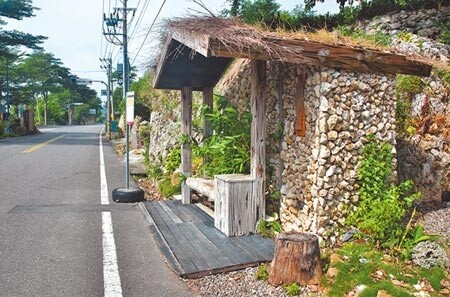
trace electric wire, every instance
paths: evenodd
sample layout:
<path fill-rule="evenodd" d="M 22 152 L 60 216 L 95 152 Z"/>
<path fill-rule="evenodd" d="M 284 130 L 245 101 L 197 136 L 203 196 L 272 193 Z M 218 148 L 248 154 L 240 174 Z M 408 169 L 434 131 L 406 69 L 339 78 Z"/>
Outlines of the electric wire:
<path fill-rule="evenodd" d="M 154 25 L 166 2 L 166 0 L 164 0 L 159 9 L 153 21 L 148 30 L 146 35 L 133 60 L 131 64 L 132 65 L 133 65 L 138 56 L 146 41 Z"/>
<path fill-rule="evenodd" d="M 150 3 L 150 0 L 145 0 L 144 4 L 143 5 L 141 11 L 140 9 L 140 14 L 136 23 L 136 24 L 133 29 L 130 35 L 130 41 L 134 39 L 136 32 L 140 25 L 147 10 Z"/>

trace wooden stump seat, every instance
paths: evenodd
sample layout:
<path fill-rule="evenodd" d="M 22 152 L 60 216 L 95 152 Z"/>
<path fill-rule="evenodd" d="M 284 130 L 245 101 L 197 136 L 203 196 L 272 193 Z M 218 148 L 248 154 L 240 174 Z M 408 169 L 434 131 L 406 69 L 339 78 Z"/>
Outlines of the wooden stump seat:
<path fill-rule="evenodd" d="M 320 261 L 320 251 L 318 237 L 310 233 L 282 233 L 276 237 L 274 258 L 271 263 L 269 271 L 269 282 L 274 285 L 288 284 L 296 283 L 302 285 L 315 285 L 319 284 L 322 273 Z"/>

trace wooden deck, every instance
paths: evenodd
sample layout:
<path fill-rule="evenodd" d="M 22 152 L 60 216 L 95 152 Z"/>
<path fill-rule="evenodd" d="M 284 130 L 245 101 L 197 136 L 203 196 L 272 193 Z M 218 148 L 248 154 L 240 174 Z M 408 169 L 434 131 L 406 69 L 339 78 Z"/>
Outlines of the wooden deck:
<path fill-rule="evenodd" d="M 274 247 L 273 240 L 264 238 L 258 235 L 252 235 L 237 237 L 228 237 L 214 227 L 214 219 L 195 205 L 183 205 L 180 200 L 171 201 L 153 202 L 147 201 L 143 203 L 149 214 L 150 230 L 158 247 L 166 259 L 169 266 L 180 276 L 186 278 L 193 278 L 255 266 L 261 263 L 271 261 L 273 257 Z"/>

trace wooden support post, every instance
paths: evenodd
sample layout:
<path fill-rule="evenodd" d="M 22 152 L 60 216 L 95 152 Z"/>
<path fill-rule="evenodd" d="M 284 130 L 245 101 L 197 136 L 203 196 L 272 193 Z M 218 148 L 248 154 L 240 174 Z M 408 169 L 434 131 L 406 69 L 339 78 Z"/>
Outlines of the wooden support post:
<path fill-rule="evenodd" d="M 265 219 L 265 168 L 266 148 L 265 144 L 266 124 L 266 110 L 265 94 L 266 72 L 266 62 L 261 60 L 251 60 L 251 96 L 250 100 L 251 104 L 252 119 L 251 130 L 251 175 L 254 180 L 252 195 L 252 199 L 254 204 L 251 208 L 249 215 L 251 219 L 255 224 L 255 229 L 257 220 Z"/>
<path fill-rule="evenodd" d="M 205 87 L 202 92 L 203 96 L 203 104 L 208 106 L 211 110 L 212 112 L 213 106 L 213 88 L 211 87 Z M 212 135 L 213 131 L 211 122 L 205 119 L 204 118 L 203 125 L 204 130 L 203 134 L 204 138 L 205 139 Z"/>
<path fill-rule="evenodd" d="M 182 119 L 181 132 L 183 136 L 191 137 L 192 133 L 192 87 L 183 87 L 181 91 L 182 111 Z M 191 148 L 189 143 L 183 143 L 182 146 L 181 156 L 182 170 L 183 174 L 186 178 L 191 176 L 192 172 L 192 153 Z M 187 186 L 185 181 L 183 181 L 181 186 L 182 194 L 182 204 L 191 204 L 191 189 Z"/>
<path fill-rule="evenodd" d="M 269 273 L 269 283 L 276 285 L 296 283 L 302 285 L 315 285 L 320 284 L 320 280 L 322 273 L 320 261 L 320 251 L 318 238 L 316 235 L 308 233 L 282 233 L 276 237 L 274 258 L 271 263 Z"/>

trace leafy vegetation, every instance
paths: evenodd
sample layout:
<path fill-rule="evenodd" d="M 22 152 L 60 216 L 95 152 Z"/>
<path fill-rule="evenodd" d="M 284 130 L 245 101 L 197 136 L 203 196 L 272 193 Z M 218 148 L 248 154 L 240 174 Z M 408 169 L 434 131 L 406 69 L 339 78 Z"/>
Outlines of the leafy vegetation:
<path fill-rule="evenodd" d="M 263 264 L 259 266 L 258 269 L 255 274 L 256 279 L 264 281 L 268 280 L 268 276 L 269 277 L 267 264 Z"/>
<path fill-rule="evenodd" d="M 31 0 L 26 0 L 20 1 L 14 0 L 16 1 L 0 1 L 0 57 L 18 57 L 17 51 L 18 47 L 23 46 L 32 49 L 38 50 L 42 49 L 40 45 L 47 38 L 39 35 L 37 36 L 15 30 L 11 31 L 2 29 L 1 26 L 7 24 L 7 21 L 3 18 L 21 20 L 25 18 L 29 18 L 34 16 L 35 7 L 33 7 Z"/>
<path fill-rule="evenodd" d="M 359 193 L 359 200 L 356 211 L 350 214 L 346 222 L 357 227 L 363 234 L 369 237 L 371 241 L 382 247 L 392 248 L 398 245 L 404 230 L 404 226 L 402 223 L 411 210 L 414 201 L 421 196 L 421 192 L 413 193 L 413 182 L 409 180 L 397 185 L 394 182 L 392 177 L 393 169 L 393 160 L 392 145 L 379 141 L 372 135 L 363 150 L 361 163 L 358 171 Z"/>
<path fill-rule="evenodd" d="M 396 92 L 396 97 L 397 101 L 396 110 L 396 129 L 397 133 L 401 136 L 406 135 L 412 135 L 416 133 L 416 129 L 414 124 L 414 120 L 412 116 L 411 110 L 412 108 L 411 103 L 414 96 L 419 93 L 423 92 L 426 85 L 420 77 L 409 75 L 397 75 Z"/>
<path fill-rule="evenodd" d="M 252 24 L 259 24 L 273 29 L 277 28 L 292 29 L 306 28 L 312 30 L 323 28 L 330 30 L 339 26 L 348 25 L 353 25 L 357 20 L 368 19 L 395 11 L 402 10 L 415 10 L 423 8 L 438 8 L 444 5 L 450 4 L 450 0 L 436 0 L 432 1 L 424 0 L 365 0 L 361 1 L 345 0 L 338 0 L 340 7 L 339 13 L 335 14 L 328 13 L 320 15 L 313 10 L 317 2 L 325 2 L 325 0 L 303 0 L 304 6 L 299 5 L 291 11 L 281 10 L 279 4 L 274 0 L 229 0 L 230 8 L 222 11 L 222 15 L 239 17 L 246 22 Z"/>
<path fill-rule="evenodd" d="M 189 141 L 192 146 L 194 157 L 201 158 L 207 162 L 198 165 L 198 175 L 211 176 L 220 174 L 241 173 L 248 173 L 250 169 L 250 134 L 251 114 L 248 112 L 243 114 L 239 113 L 236 109 L 228 105 L 228 101 L 223 97 L 215 95 L 215 102 L 213 110 L 206 106 L 201 106 L 200 115 L 210 122 L 213 128 L 213 135 L 204 140 L 202 144 L 197 143 L 194 139 L 185 139 L 185 141 Z"/>
<path fill-rule="evenodd" d="M 429 269 L 425 269 L 417 268 L 397 262 L 395 258 L 385 255 L 370 245 L 358 243 L 348 243 L 339 250 L 330 269 L 337 269 L 336 275 L 332 277 L 329 276 L 325 281 L 329 288 L 328 292 L 328 296 L 346 296 L 355 290 L 358 286 L 362 291 L 358 296 L 376 296 L 381 289 L 391 296 L 412 296 L 418 290 L 413 287 L 420 283 L 420 289 L 432 294 L 441 290 L 441 281 L 445 279 L 446 275 L 444 268 L 436 267 Z"/>
<path fill-rule="evenodd" d="M 439 42 L 450 45 L 450 21 L 445 22 L 447 23 L 440 23 L 439 25 L 441 29 L 442 30 L 439 38 Z"/>
<path fill-rule="evenodd" d="M 276 218 L 272 220 L 259 220 L 257 223 L 256 228 L 256 232 L 262 236 L 264 237 L 273 238 L 279 233 L 282 232 L 282 228 L 281 224 L 278 219 L 279 218 Z"/>
<path fill-rule="evenodd" d="M 290 285 L 286 285 L 283 287 L 285 291 L 288 296 L 298 296 L 300 293 L 300 286 L 296 283 L 294 283 Z"/>

